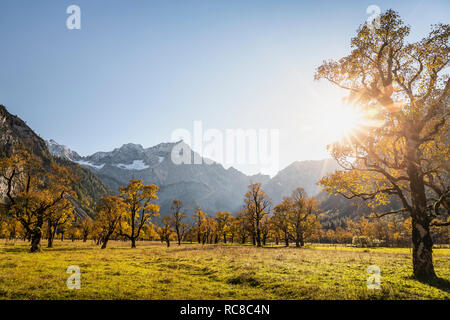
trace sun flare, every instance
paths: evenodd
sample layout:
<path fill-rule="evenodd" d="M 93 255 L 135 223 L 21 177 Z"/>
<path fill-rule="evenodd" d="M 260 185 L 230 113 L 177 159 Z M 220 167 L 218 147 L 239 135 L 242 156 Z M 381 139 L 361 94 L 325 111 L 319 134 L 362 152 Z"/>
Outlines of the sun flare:
<path fill-rule="evenodd" d="M 324 133 L 331 142 L 338 141 L 349 136 L 353 133 L 362 125 L 363 119 L 362 114 L 350 106 L 342 105 L 343 106 L 338 106 L 329 111 L 324 117 L 322 125 L 322 129 Z"/>

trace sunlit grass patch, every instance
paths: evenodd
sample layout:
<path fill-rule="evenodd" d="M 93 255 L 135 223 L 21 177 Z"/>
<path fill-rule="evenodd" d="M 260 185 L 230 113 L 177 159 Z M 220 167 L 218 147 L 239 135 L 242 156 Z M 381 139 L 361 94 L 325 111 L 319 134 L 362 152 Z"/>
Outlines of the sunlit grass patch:
<path fill-rule="evenodd" d="M 321 246 L 309 245 L 305 248 L 257 248 L 250 246 L 184 244 L 167 248 L 159 242 L 141 242 L 136 249 L 129 248 L 129 243 L 112 241 L 104 251 L 91 242 L 64 242 L 56 241 L 54 249 L 44 249 L 42 253 L 30 254 L 26 243 L 0 244 L 0 299 L 7 299 L 450 299 L 449 289 L 444 286 L 450 278 L 450 249 L 436 249 L 434 259 L 437 274 L 446 281 L 432 285 L 421 283 L 412 278 L 412 268 L 411 257 L 407 248 L 372 248 L 368 249 L 339 246 Z M 365 271 L 369 265 L 378 265 L 381 270 L 381 290 L 367 290 L 366 282 L 369 275 Z M 65 284 L 69 275 L 66 271 L 69 265 L 78 265 L 81 270 L 81 289 L 69 290 Z"/>

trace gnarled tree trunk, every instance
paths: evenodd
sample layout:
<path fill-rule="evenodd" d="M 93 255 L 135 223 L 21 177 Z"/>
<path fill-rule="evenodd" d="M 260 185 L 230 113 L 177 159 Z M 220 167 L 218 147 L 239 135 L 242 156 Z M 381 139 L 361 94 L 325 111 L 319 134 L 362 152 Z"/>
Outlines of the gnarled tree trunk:
<path fill-rule="evenodd" d="M 32 230 L 31 237 L 31 245 L 30 252 L 36 252 L 40 251 L 41 247 L 40 242 L 41 244 L 42 232 L 42 228 L 44 220 L 42 216 L 43 215 L 38 215 L 35 228 Z"/>
<path fill-rule="evenodd" d="M 430 219 L 427 213 L 427 200 L 425 190 L 425 185 L 422 171 L 416 166 L 419 162 L 418 149 L 418 145 L 416 141 L 417 137 L 407 141 L 407 153 L 408 157 L 407 170 L 410 186 L 412 207 L 410 212 L 412 219 L 412 235 L 413 257 L 413 269 L 414 275 L 418 280 L 423 280 L 436 278 L 432 258 L 432 250 L 433 244 L 430 232 Z"/>
<path fill-rule="evenodd" d="M 412 222 L 412 235 L 413 257 L 413 268 L 414 276 L 418 279 L 424 280 L 431 279 L 435 278 L 436 276 L 434 269 L 432 257 L 432 250 L 433 244 L 430 231 L 429 224 L 425 221 L 421 221 L 415 217 L 413 217 Z"/>

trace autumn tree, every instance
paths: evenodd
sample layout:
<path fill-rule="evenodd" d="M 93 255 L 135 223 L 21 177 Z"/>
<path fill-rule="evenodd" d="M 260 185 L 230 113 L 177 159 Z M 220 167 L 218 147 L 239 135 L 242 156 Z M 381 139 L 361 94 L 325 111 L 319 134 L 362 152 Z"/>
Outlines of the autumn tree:
<path fill-rule="evenodd" d="M 291 231 L 292 237 L 295 242 L 297 247 L 304 246 L 305 239 L 311 236 L 319 227 L 317 215 L 318 209 L 316 200 L 308 198 L 305 192 L 302 188 L 298 188 L 293 191 L 290 197 L 291 201 L 290 221 L 291 225 Z"/>
<path fill-rule="evenodd" d="M 159 216 L 159 206 L 153 202 L 158 198 L 157 193 L 159 189 L 155 184 L 148 185 L 144 185 L 142 180 L 136 180 L 132 179 L 126 187 L 122 186 L 119 189 L 119 195 L 123 200 L 126 206 L 125 212 L 122 216 L 122 222 L 120 225 L 119 231 L 120 235 L 125 237 L 131 241 L 131 247 L 136 248 L 136 239 L 138 239 L 144 225 L 150 222 L 152 217 Z"/>
<path fill-rule="evenodd" d="M 153 240 L 158 238 L 158 234 L 153 223 L 148 224 L 144 225 L 142 232 L 141 239 L 149 240 Z"/>
<path fill-rule="evenodd" d="M 363 24 L 351 42 L 351 53 L 338 61 L 326 61 L 318 68 L 314 79 L 325 79 L 349 92 L 349 99 L 362 114 L 361 127 L 351 135 L 329 147 L 332 155 L 344 169 L 322 179 L 321 184 L 329 193 L 340 194 L 349 199 L 358 197 L 368 201 L 373 208 L 389 202 L 392 197 L 397 197 L 402 202 L 403 208 L 389 212 L 379 212 L 378 216 L 402 212 L 410 215 L 412 219 L 413 270 L 416 278 L 421 279 L 435 278 L 432 254 L 433 243 L 430 231 L 430 226 L 448 226 L 449 193 L 448 174 L 448 157 L 450 150 L 448 127 L 450 81 L 448 71 L 450 26 L 443 24 L 434 25 L 429 35 L 417 42 L 406 43 L 410 30 L 395 11 L 389 10 L 381 15 L 379 26 Z"/>
<path fill-rule="evenodd" d="M 197 238 L 197 232 L 196 232 L 194 224 L 187 224 L 186 227 L 185 233 L 183 239 L 184 241 L 188 241 L 192 244 Z"/>
<path fill-rule="evenodd" d="M 253 226 L 252 226 L 248 216 L 245 212 L 246 211 L 239 211 L 237 214 L 236 220 L 236 224 L 237 236 L 239 237 L 240 241 L 241 244 L 245 244 L 247 240 L 251 233 L 251 230 L 253 230 Z"/>
<path fill-rule="evenodd" d="M 229 232 L 230 226 L 230 220 L 231 214 L 230 212 L 226 212 L 218 211 L 216 214 L 215 219 L 217 223 L 217 230 L 218 236 L 222 236 L 225 244 L 227 243 L 227 233 Z"/>
<path fill-rule="evenodd" d="M 318 210 L 316 200 L 308 198 L 305 192 L 302 188 L 296 188 L 289 197 L 285 197 L 281 203 L 275 207 L 274 224 L 281 231 L 284 236 L 286 246 L 288 246 L 288 237 L 294 241 L 297 247 L 304 246 L 305 239 L 312 236 L 315 231 L 317 231 L 320 225 L 318 221 L 317 214 Z"/>
<path fill-rule="evenodd" d="M 3 218 L 4 218 L 1 223 L 1 232 L 0 237 L 4 237 L 8 240 L 6 241 L 11 240 L 15 241 L 18 237 L 22 237 L 25 238 L 25 231 L 21 223 L 12 217 L 4 215 Z"/>
<path fill-rule="evenodd" d="M 8 239 L 9 235 L 8 228 L 8 221 L 4 218 L 7 218 L 1 215 L 0 216 L 0 238 L 4 238 Z"/>
<path fill-rule="evenodd" d="M 271 223 L 271 217 L 270 217 L 267 215 L 263 217 L 263 218 L 261 221 L 261 237 L 262 245 L 266 245 L 271 229 L 272 224 Z"/>
<path fill-rule="evenodd" d="M 290 246 L 289 245 L 290 229 L 290 216 L 291 200 L 289 197 L 285 197 L 282 202 L 274 207 L 274 214 L 272 220 L 273 227 L 279 231 L 284 241 L 286 247 Z"/>
<path fill-rule="evenodd" d="M 53 248 L 53 243 L 56 233 L 58 229 L 69 224 L 75 219 L 73 211 L 75 209 L 69 201 L 65 201 L 55 206 L 49 210 L 46 216 L 47 226 L 47 248 Z"/>
<path fill-rule="evenodd" d="M 203 244 L 206 243 L 212 244 L 213 242 L 217 243 L 218 241 L 217 228 L 217 224 L 216 220 L 212 217 L 208 215 L 207 214 L 205 226 L 205 230 L 202 242 Z"/>
<path fill-rule="evenodd" d="M 97 229 L 99 243 L 102 243 L 102 249 L 105 249 L 110 238 L 118 229 L 118 227 L 122 218 L 125 213 L 127 208 L 122 198 L 115 196 L 107 196 L 102 198 L 97 206 L 96 210 L 95 223 L 94 229 Z"/>
<path fill-rule="evenodd" d="M 90 217 L 86 217 L 80 220 L 80 228 L 82 235 L 83 242 L 86 242 L 93 229 L 93 222 L 91 218 Z"/>
<path fill-rule="evenodd" d="M 238 226 L 239 222 L 237 217 L 233 216 L 230 216 L 229 221 L 229 230 L 230 242 L 233 243 L 234 243 L 235 237 L 238 233 Z"/>
<path fill-rule="evenodd" d="M 81 238 L 81 230 L 79 226 L 80 225 L 74 224 L 70 224 L 68 227 L 68 235 L 71 241 L 73 242 Z"/>
<path fill-rule="evenodd" d="M 264 217 L 269 214 L 271 203 L 267 195 L 261 187 L 261 183 L 257 183 L 253 184 L 249 184 L 248 191 L 245 195 L 244 201 L 245 205 L 245 211 L 253 228 L 255 238 L 257 246 L 260 247 L 262 246 L 261 237 L 261 222 Z"/>
<path fill-rule="evenodd" d="M 170 239 L 174 231 L 172 228 L 172 220 L 169 218 L 171 217 L 164 217 L 162 221 L 162 224 L 160 228 L 158 228 L 158 231 L 157 231 L 160 237 L 161 241 L 165 241 L 168 248 L 169 246 L 170 248 Z"/>
<path fill-rule="evenodd" d="M 177 238 L 178 245 L 181 245 L 181 241 L 184 234 L 185 225 L 182 221 L 182 220 L 185 216 L 186 215 L 182 212 L 183 208 L 183 205 L 181 201 L 177 200 L 173 200 L 171 208 L 171 216 L 170 218 L 171 224 L 175 231 Z"/>
<path fill-rule="evenodd" d="M 345 243 L 350 243 L 352 240 L 353 236 L 351 232 L 339 226 L 340 227 L 337 227 L 333 235 L 334 235 L 334 242 L 342 244 Z"/>
<path fill-rule="evenodd" d="M 202 243 L 203 236 L 205 232 L 206 220 L 206 213 L 199 207 L 201 206 L 197 206 L 193 217 L 194 219 L 194 228 L 197 234 L 197 240 L 199 244 Z"/>
<path fill-rule="evenodd" d="M 68 169 L 57 164 L 51 161 L 45 163 L 42 159 L 26 151 L 20 151 L 14 155 L 0 160 L 0 176 L 6 183 L 7 213 L 20 222 L 30 237 L 31 243 L 30 251 L 35 252 L 40 250 L 43 227 L 48 214 L 57 207 L 70 207 L 68 198 L 73 195 L 71 187 L 72 182 L 76 180 L 75 176 Z"/>

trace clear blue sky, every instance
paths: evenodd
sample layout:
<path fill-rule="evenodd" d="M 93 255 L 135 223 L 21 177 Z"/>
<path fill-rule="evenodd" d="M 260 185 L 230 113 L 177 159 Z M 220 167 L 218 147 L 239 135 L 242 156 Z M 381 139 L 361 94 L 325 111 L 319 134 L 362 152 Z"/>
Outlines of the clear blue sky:
<path fill-rule="evenodd" d="M 192 129 L 193 120 L 202 120 L 205 128 L 277 128 L 281 130 L 280 163 L 281 168 L 296 160 L 324 158 L 327 139 L 320 134 L 321 117 L 341 93 L 326 84 L 313 82 L 314 69 L 325 59 L 343 57 L 349 50 L 349 42 L 358 26 L 367 19 L 366 7 L 375 3 L 383 10 L 394 8 L 412 28 L 412 36 L 416 38 L 426 35 L 430 25 L 438 22 L 449 23 L 450 1 L 373 1 L 221 0 L 144 1 L 62 0 L 45 1 L 1 0 L 0 5 L 0 103 L 6 105 L 10 112 L 17 114 L 45 139 L 52 138 L 84 155 L 99 151 L 108 151 L 130 141 L 147 147 L 169 140 L 173 130 L 179 128 Z M 67 30 L 66 25 L 66 8 L 72 4 L 80 5 L 82 15 L 81 30 Z"/>

